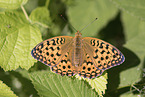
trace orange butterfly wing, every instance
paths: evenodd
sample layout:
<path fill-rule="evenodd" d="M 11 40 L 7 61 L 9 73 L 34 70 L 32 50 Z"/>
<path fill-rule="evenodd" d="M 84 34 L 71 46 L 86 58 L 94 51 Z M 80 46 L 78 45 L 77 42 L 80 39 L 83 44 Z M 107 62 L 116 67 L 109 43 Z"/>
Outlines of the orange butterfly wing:
<path fill-rule="evenodd" d="M 49 66 L 56 66 L 62 59 L 62 58 L 72 45 L 72 41 L 73 37 L 67 36 L 61 36 L 57 37 L 54 37 L 46 40 L 40 43 L 35 47 L 32 49 L 31 54 L 34 58 Z"/>
<path fill-rule="evenodd" d="M 83 40 L 84 48 L 86 52 L 87 53 L 91 56 L 90 57 L 92 60 L 96 68 L 100 70 L 105 70 L 115 66 L 119 65 L 123 63 L 125 59 L 124 55 L 115 47 L 112 45 L 102 40 L 95 38 L 88 37 L 84 37 Z"/>
<path fill-rule="evenodd" d="M 64 55 L 61 61 L 60 61 L 58 65 L 51 68 L 53 72 L 57 73 L 63 76 L 65 75 L 70 76 L 72 76 L 76 74 L 77 72 L 76 73 L 76 69 L 72 64 L 72 62 L 71 57 L 72 59 L 71 55 L 71 51 L 72 49 L 68 52 L 66 52 L 65 57 Z"/>
<path fill-rule="evenodd" d="M 123 63 L 125 59 L 124 55 L 115 47 L 112 45 L 102 40 L 95 38 L 88 37 L 84 37 L 83 40 L 83 48 L 84 54 L 85 58 L 84 56 L 84 61 L 82 65 L 81 64 L 81 68 L 79 74 L 79 75 L 87 78 L 93 78 L 98 76 L 102 74 L 105 70 L 115 66 L 119 65 Z"/>
<path fill-rule="evenodd" d="M 95 67 L 94 63 L 92 61 L 92 59 L 91 59 L 89 54 L 85 53 L 84 52 L 85 55 L 84 60 L 81 66 L 80 67 L 80 71 L 78 73 L 79 75 L 85 78 L 90 78 L 90 79 L 98 76 L 102 74 L 104 70 L 101 70 Z"/>

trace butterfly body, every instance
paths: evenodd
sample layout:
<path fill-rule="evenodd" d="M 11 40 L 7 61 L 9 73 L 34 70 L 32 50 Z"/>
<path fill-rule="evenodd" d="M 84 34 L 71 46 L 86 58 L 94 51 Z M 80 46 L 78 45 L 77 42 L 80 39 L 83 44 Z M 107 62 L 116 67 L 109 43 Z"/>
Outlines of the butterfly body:
<path fill-rule="evenodd" d="M 78 32 L 80 31 L 76 32 L 75 36 L 73 40 L 74 40 L 73 45 L 73 49 L 72 56 L 73 54 L 72 58 L 73 62 L 72 60 L 74 66 L 76 67 L 81 66 L 82 62 L 83 55 L 82 46 L 82 36 L 80 32 Z"/>
<path fill-rule="evenodd" d="M 44 41 L 38 44 L 37 46 L 32 49 L 31 53 L 34 58 L 38 60 L 51 67 L 52 71 L 61 75 L 74 76 L 72 75 L 78 74 L 83 77 L 88 78 L 93 78 L 98 76 L 102 74 L 105 70 L 115 66 L 119 65 L 123 63 L 125 59 L 124 55 L 115 47 L 108 43 L 102 40 L 96 38 L 88 37 L 82 37 L 82 35 L 78 30 L 75 35 L 75 37 L 65 36 L 60 36 L 51 38 Z"/>

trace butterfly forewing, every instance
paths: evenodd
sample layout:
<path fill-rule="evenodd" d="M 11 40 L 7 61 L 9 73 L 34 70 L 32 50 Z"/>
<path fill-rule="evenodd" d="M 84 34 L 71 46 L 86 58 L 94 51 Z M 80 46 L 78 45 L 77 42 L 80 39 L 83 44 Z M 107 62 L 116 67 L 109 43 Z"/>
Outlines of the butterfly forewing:
<path fill-rule="evenodd" d="M 95 38 L 88 37 L 84 37 L 83 40 L 83 46 L 84 44 L 83 48 L 85 49 L 86 53 L 88 53 L 89 54 L 91 59 L 92 59 L 92 63 L 93 62 L 95 67 L 100 70 L 105 70 L 117 65 L 119 65 L 124 62 L 125 59 L 123 54 L 115 47 L 108 43 L 102 40 Z"/>
<path fill-rule="evenodd" d="M 40 43 L 35 47 L 33 49 L 31 52 L 32 56 L 39 61 L 43 62 L 45 64 L 50 66 L 54 66 L 58 64 L 62 59 L 62 58 L 69 49 L 71 46 L 72 48 L 72 41 L 73 37 L 67 36 L 58 36 L 60 37 L 56 37 L 48 39 Z"/>

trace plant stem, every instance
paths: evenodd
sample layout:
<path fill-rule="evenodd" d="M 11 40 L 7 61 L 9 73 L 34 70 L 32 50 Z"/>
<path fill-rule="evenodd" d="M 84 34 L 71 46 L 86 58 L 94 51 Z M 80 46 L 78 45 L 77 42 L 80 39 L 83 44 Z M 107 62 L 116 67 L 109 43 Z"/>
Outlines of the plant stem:
<path fill-rule="evenodd" d="M 30 20 L 26 11 L 22 5 L 21 4 L 21 8 L 27 20 L 31 23 L 31 20 Z"/>

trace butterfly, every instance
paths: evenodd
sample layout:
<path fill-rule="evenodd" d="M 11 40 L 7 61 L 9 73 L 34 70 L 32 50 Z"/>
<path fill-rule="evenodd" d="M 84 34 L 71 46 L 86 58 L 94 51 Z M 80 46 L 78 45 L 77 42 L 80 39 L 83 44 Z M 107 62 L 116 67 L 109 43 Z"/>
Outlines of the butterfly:
<path fill-rule="evenodd" d="M 112 45 L 102 40 L 96 38 L 88 37 L 82 37 L 82 35 L 78 30 L 75 34 L 75 37 L 67 36 L 60 36 L 51 38 L 44 41 L 40 43 L 32 49 L 31 54 L 34 58 L 49 66 L 53 72 L 57 73 L 63 76 L 65 75 L 70 76 L 74 76 L 72 75 L 78 74 L 83 77 L 86 78 L 90 78 L 90 79 L 101 75 L 105 70 L 115 66 L 119 65 L 123 63 L 125 59 L 124 55 L 115 47 Z"/>

